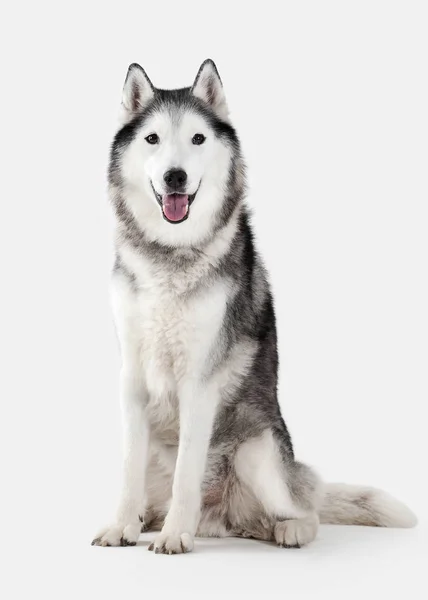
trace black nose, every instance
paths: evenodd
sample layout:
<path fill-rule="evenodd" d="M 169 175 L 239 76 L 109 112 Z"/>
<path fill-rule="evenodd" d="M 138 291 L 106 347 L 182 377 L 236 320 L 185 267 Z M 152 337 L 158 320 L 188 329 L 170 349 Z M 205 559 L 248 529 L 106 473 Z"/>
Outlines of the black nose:
<path fill-rule="evenodd" d="M 177 190 L 183 187 L 187 180 L 187 175 L 185 171 L 181 169 L 169 169 L 164 175 L 164 180 L 167 185 L 172 189 Z"/>

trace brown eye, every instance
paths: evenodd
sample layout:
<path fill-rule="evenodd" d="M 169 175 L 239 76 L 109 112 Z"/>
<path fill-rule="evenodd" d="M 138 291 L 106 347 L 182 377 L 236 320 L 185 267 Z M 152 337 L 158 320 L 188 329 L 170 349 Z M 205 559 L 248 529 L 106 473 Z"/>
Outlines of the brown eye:
<path fill-rule="evenodd" d="M 154 133 L 147 136 L 145 139 L 148 143 L 153 145 L 159 143 L 159 139 L 158 135 Z"/>
<path fill-rule="evenodd" d="M 203 144 L 206 138 L 205 137 L 203 134 L 198 133 L 194 135 L 192 139 L 192 143 L 195 145 L 199 145 Z"/>

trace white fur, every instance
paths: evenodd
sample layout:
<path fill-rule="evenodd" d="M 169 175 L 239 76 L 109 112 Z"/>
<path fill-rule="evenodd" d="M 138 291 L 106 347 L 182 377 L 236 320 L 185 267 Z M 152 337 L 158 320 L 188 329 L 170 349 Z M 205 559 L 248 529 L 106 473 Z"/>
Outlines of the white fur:
<path fill-rule="evenodd" d="M 287 482 L 287 474 L 276 443 L 270 430 L 266 430 L 260 437 L 246 441 L 240 446 L 235 459 L 235 467 L 238 478 L 250 487 L 260 501 L 268 514 L 274 514 L 285 519 L 295 519 L 307 516 L 307 512 L 295 505 L 292 500 Z"/>
<path fill-rule="evenodd" d="M 155 549 L 164 546 L 168 549 L 169 544 L 176 544 L 175 540 L 182 539 L 185 534 L 188 539 L 192 539 L 196 532 L 200 517 L 201 495 L 201 488 L 215 413 L 219 398 L 217 385 L 203 386 L 189 379 L 180 387 L 178 392 L 180 404 L 180 437 L 176 467 L 174 476 L 172 502 L 161 533 L 155 540 Z M 192 548 L 185 547 L 184 552 Z"/>
<path fill-rule="evenodd" d="M 128 205 L 148 240 L 178 247 L 186 247 L 199 244 L 208 238 L 217 214 L 222 205 L 224 191 L 227 181 L 231 152 L 228 146 L 218 140 L 203 118 L 197 114 L 186 112 L 176 115 L 174 119 L 166 112 L 161 112 L 154 115 L 140 130 L 123 155 L 123 168 L 127 183 L 126 197 Z M 184 170 L 188 177 L 186 191 L 189 195 L 196 193 L 195 199 L 189 209 L 189 218 L 178 226 L 173 226 L 164 219 L 159 205 L 153 192 L 152 185 L 158 194 L 163 195 L 166 191 L 163 176 L 169 169 L 178 167 Z M 207 138 L 201 146 L 192 145 L 192 137 L 197 133 L 201 133 Z M 148 144 L 145 138 L 155 132 L 159 137 L 159 143 L 154 145 Z"/>
<path fill-rule="evenodd" d="M 417 525 L 417 519 L 413 512 L 404 504 L 386 492 L 375 488 L 337 483 L 325 484 L 325 494 L 320 513 L 321 523 L 340 524 L 354 524 L 387 527 L 408 528 Z"/>

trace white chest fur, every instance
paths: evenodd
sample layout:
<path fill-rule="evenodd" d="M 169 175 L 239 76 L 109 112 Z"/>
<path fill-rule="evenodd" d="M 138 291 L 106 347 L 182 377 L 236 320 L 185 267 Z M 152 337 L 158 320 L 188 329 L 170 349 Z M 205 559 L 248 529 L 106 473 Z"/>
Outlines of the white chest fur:
<path fill-rule="evenodd" d="M 230 283 L 224 279 L 210 281 L 206 277 L 210 265 L 203 262 L 184 272 L 174 273 L 157 268 L 149 260 L 130 249 L 120 251 L 123 263 L 135 277 L 132 285 L 126 277 L 115 276 L 113 287 L 113 303 L 118 332 L 121 343 L 123 360 L 142 374 L 149 396 L 148 410 L 151 421 L 165 429 L 176 429 L 177 411 L 177 391 L 184 380 L 202 378 L 210 369 L 210 359 L 218 341 L 225 314 L 227 299 L 230 294 Z M 205 285 L 199 285 L 203 279 Z"/>

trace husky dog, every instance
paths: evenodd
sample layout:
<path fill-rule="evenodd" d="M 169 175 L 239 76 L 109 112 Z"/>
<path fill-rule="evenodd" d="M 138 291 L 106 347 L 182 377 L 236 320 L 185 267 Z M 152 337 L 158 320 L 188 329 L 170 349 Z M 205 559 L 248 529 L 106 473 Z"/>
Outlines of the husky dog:
<path fill-rule="evenodd" d="M 377 526 L 411 527 L 417 520 L 407 507 L 380 490 L 337 484 L 323 484 L 311 468 L 295 460 L 291 440 L 277 400 L 278 360 L 274 306 L 265 268 L 255 248 L 245 202 L 245 169 L 237 134 L 231 124 L 220 77 L 212 60 L 204 61 L 191 88 L 172 90 L 155 89 L 142 67 L 132 63 L 124 85 L 121 124 L 112 144 L 108 183 L 116 221 L 116 258 L 112 281 L 113 307 L 122 356 L 121 389 L 124 435 L 124 483 L 116 520 L 97 535 L 92 544 L 103 546 L 135 545 L 142 530 L 161 530 L 148 549 L 167 555 L 192 551 L 195 536 L 240 536 L 273 541 L 282 547 L 299 547 L 314 540 L 320 522 Z"/>

